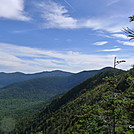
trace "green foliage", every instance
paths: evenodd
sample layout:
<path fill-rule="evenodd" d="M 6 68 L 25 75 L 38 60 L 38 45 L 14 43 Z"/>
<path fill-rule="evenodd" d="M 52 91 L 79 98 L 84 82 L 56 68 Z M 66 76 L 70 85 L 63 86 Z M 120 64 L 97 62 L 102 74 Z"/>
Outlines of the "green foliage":
<path fill-rule="evenodd" d="M 9 85 L 1 89 L 0 90 L 0 118 L 2 118 L 7 115 L 9 115 L 9 114 L 15 118 L 22 118 L 23 116 L 27 116 L 32 113 L 34 113 L 37 109 L 43 105 L 45 106 L 47 104 L 56 96 L 70 89 L 81 82 L 90 77 L 103 70 L 94 70 L 92 71 L 85 71 L 75 74 L 60 71 L 44 72 L 36 74 L 30 74 L 16 73 L 10 74 L 0 73 L 1 79 L 0 77 L 1 83 L 4 82 L 3 84 L 7 84 L 6 82 L 11 83 L 13 82 L 27 79 L 31 79 L 33 80 L 28 80 Z M 33 78 L 37 78 L 39 79 L 32 79 Z M 44 77 L 42 78 L 38 78 L 39 77 Z"/>
<path fill-rule="evenodd" d="M 133 117 L 134 113 L 134 97 L 133 76 L 134 70 L 132 69 L 126 72 L 119 70 L 114 70 L 117 72 L 113 73 L 113 68 L 112 70 L 108 70 L 100 73 L 92 77 L 81 83 L 67 92 L 67 93 L 62 96 L 57 98 L 51 102 L 52 103 L 45 108 L 43 108 L 34 115 L 30 117 L 28 117 L 16 124 L 16 127 L 12 134 L 22 133 L 33 134 L 31 133 L 38 134 L 95 134 L 110 134 L 112 130 L 112 122 L 113 116 L 115 119 L 115 129 L 116 133 L 121 134 L 133 134 L 133 130 L 129 128 L 129 125 L 133 125 L 134 119 Z M 114 73 L 117 79 L 113 78 Z M 123 82 L 126 85 L 121 86 Z M 114 115 L 113 112 L 113 106 L 114 108 Z"/>
<path fill-rule="evenodd" d="M 113 87 L 116 87 L 117 81 L 117 79 L 113 77 L 106 77 L 102 79 L 106 81 L 105 82 L 109 85 Z"/>
<path fill-rule="evenodd" d="M 134 39 L 134 31 L 131 29 L 127 27 L 126 29 L 125 27 L 123 31 L 127 34 L 128 38 L 129 36 L 131 41 L 132 40 Z M 129 17 L 130 22 L 134 21 L 134 15 L 133 15 Z"/>
<path fill-rule="evenodd" d="M 20 133 L 22 130 L 25 131 L 30 134 L 31 133 L 41 132 L 41 131 L 45 134 L 49 133 L 50 134 L 55 134 L 53 133 L 59 134 L 63 133 L 65 134 L 78 133 L 80 132 L 86 134 L 84 133 L 89 133 L 90 131 L 96 133 L 102 133 L 110 131 L 110 127 L 108 130 L 105 120 L 111 120 L 111 116 L 109 116 L 111 108 L 110 106 L 111 104 L 111 100 L 108 99 L 111 98 L 112 100 L 112 96 L 110 95 L 111 89 L 109 92 L 109 85 L 105 83 L 106 84 L 103 84 L 104 82 L 103 78 L 113 76 L 113 70 L 109 70 L 102 72 L 87 80 L 70 90 L 62 97 L 60 97 L 54 100 L 47 108 L 43 109 L 38 113 L 30 119 L 24 121 L 23 126 L 21 124 L 18 124 L 15 130 L 16 133 Z M 116 74 L 119 74 L 118 75 L 124 71 L 119 70 L 117 71 L 116 69 Z M 117 109 L 117 116 L 120 112 L 119 109 L 118 111 Z M 120 101 L 116 103 L 121 103 Z M 91 128 L 89 129 L 84 129 L 86 128 Z M 103 101 L 103 97 L 105 98 Z M 103 126 L 105 127 L 100 127 Z M 90 129 L 93 128 L 95 129 Z"/>
<path fill-rule="evenodd" d="M 130 22 L 134 21 L 134 15 L 133 15 L 129 17 L 130 21 Z"/>
<path fill-rule="evenodd" d="M 87 133 L 102 133 L 104 134 L 111 133 L 112 127 L 112 125 L 111 127 L 113 116 L 115 119 L 115 129 L 116 133 L 118 133 L 122 134 L 128 131 L 128 126 L 134 121 L 131 121 L 132 117 L 132 114 L 134 113 L 132 104 L 134 104 L 133 100 L 131 100 L 132 95 L 131 97 L 130 94 L 128 97 L 128 92 L 120 93 L 114 93 L 114 97 L 113 94 L 113 89 L 112 91 L 109 87 L 109 83 L 111 85 L 113 85 L 113 81 L 116 79 L 107 78 L 105 79 L 108 83 L 107 89 L 103 93 L 101 98 L 103 98 L 93 105 L 86 105 L 84 109 L 83 107 L 83 112 L 82 114 L 77 117 L 79 117 L 79 121 L 76 128 L 75 132 L 84 134 Z M 113 106 L 114 108 L 114 114 L 113 111 Z M 129 108 L 130 111 L 128 111 L 128 106 Z M 114 99 L 114 104 L 113 102 Z M 112 79 L 112 83 L 111 81 Z M 131 117 L 129 117 L 130 115 Z M 132 101 L 129 101 L 130 100 Z"/>

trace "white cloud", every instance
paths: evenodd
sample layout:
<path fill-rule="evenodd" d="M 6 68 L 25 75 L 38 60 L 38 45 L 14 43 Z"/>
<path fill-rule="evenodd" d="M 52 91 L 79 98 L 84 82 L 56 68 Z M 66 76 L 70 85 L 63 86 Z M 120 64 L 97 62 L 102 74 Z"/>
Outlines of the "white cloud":
<path fill-rule="evenodd" d="M 108 52 L 119 51 L 122 49 L 120 48 L 117 48 L 113 49 L 105 49 L 100 51 L 103 51 Z"/>
<path fill-rule="evenodd" d="M 72 29 L 87 28 L 95 30 L 102 30 L 110 32 L 121 32 L 121 31 L 123 27 L 127 27 L 131 25 L 126 18 L 128 18 L 129 15 L 127 14 L 121 14 L 109 15 L 111 14 L 103 15 L 98 17 L 90 18 L 76 18 L 70 15 L 68 10 L 62 5 L 55 2 L 50 1 L 48 2 L 43 2 L 39 4 L 36 5 L 38 5 L 42 15 L 41 15 L 44 22 L 43 28 L 51 28 L 68 29 Z M 125 20 L 127 21 L 124 21 Z"/>
<path fill-rule="evenodd" d="M 134 42 L 128 41 L 120 41 L 118 40 L 117 42 L 122 44 L 125 45 L 130 46 L 134 46 Z"/>
<path fill-rule="evenodd" d="M 46 2 L 36 3 L 36 6 L 37 4 L 39 8 L 37 9 L 41 11 L 41 16 L 43 20 L 43 28 L 53 28 L 68 29 L 72 29 L 87 28 L 95 30 L 104 30 L 110 32 L 120 32 L 123 27 L 127 27 L 131 25 L 127 20 L 126 18 L 130 15 L 126 14 L 125 16 L 124 14 L 122 15 L 118 14 L 113 16 L 111 15 L 107 15 L 99 17 L 89 18 L 76 18 L 70 15 L 68 10 L 62 5 L 52 1 L 50 1 Z M 26 0 L 0 0 L 0 18 L 12 19 L 17 20 L 27 21 L 31 18 L 27 16 L 24 10 L 24 1 Z M 65 2 L 71 7 L 71 4 L 66 1 Z M 111 2 L 117 2 L 117 0 L 113 1 Z M 125 23 L 124 21 L 124 17 L 126 21 Z"/>
<path fill-rule="evenodd" d="M 128 40 L 128 37 L 126 35 L 122 34 L 112 34 L 112 36 L 117 38 L 126 39 Z"/>
<path fill-rule="evenodd" d="M 51 1 L 52 2 L 48 1 L 50 2 L 41 3 L 37 5 L 41 8 L 42 8 L 42 16 L 44 20 L 45 18 L 46 22 L 44 25 L 45 28 L 76 28 L 77 24 L 76 26 L 77 20 L 72 17 L 69 16 L 67 8 L 66 10 L 65 7 L 61 5 Z"/>
<path fill-rule="evenodd" d="M 112 32 L 120 32 L 123 26 L 124 28 L 125 24 L 118 23 L 119 20 L 116 15 L 114 16 L 104 16 L 92 18 L 89 18 L 82 21 L 80 19 L 79 22 L 80 25 L 78 25 L 78 28 L 89 28 L 95 30 L 102 30 L 110 32 L 114 33 Z"/>
<path fill-rule="evenodd" d="M 30 20 L 30 18 L 26 16 L 25 12 L 24 11 L 24 0 L 0 0 L 0 18 L 10 19 L 19 20 L 26 21 Z"/>
<path fill-rule="evenodd" d="M 30 73 L 42 71 L 47 71 L 59 69 L 61 70 L 73 72 L 78 72 L 83 70 L 87 70 L 98 69 L 108 66 L 113 66 L 113 58 L 116 56 L 119 58 L 117 59 L 123 59 L 127 61 L 127 62 L 118 66 L 119 68 L 124 69 L 129 69 L 133 63 L 134 60 L 133 55 L 112 55 L 108 55 L 84 54 L 79 52 L 69 51 L 60 52 L 56 51 L 45 50 L 37 48 L 34 48 L 22 46 L 13 45 L 13 44 L 0 43 L 0 72 L 4 71 L 5 72 L 21 71 L 22 72 Z M 114 51 L 118 51 L 122 50 L 119 48 L 115 48 L 117 49 L 108 49 L 104 51 L 110 52 Z"/>
<path fill-rule="evenodd" d="M 61 70 L 76 72 L 84 70 L 99 69 L 103 67 L 110 66 L 112 66 L 113 55 L 98 55 L 82 54 L 84 53 L 70 51 L 62 52 L 53 51 L 43 50 L 37 48 L 33 48 L 22 46 L 13 45 L 13 44 L 0 43 L 0 71 L 15 71 L 30 72 L 34 72 L 48 70 L 62 69 Z"/>
<path fill-rule="evenodd" d="M 97 42 L 93 44 L 95 45 L 104 45 L 108 43 L 108 41 L 100 41 L 102 42 Z"/>

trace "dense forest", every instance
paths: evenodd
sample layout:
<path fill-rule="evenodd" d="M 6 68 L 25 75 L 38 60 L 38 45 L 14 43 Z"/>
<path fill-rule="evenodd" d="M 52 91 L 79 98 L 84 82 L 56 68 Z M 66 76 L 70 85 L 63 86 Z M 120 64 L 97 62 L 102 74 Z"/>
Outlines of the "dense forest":
<path fill-rule="evenodd" d="M 58 96 L 61 96 L 62 94 L 75 86 L 88 78 L 104 70 L 106 70 L 110 68 L 108 67 L 99 70 L 83 71 L 75 74 L 67 72 L 59 71 L 45 72 L 33 74 L 12 73 L 1 73 L 0 75 L 1 79 L 1 83 L 4 83 L 7 77 L 8 80 L 12 79 L 12 82 L 17 80 L 19 81 L 23 79 L 29 79 L 31 80 L 27 80 L 11 84 L 10 85 L 8 81 L 8 85 L 2 88 L 0 88 L 0 121 L 4 118 L 12 118 L 18 121 L 25 117 L 27 117 L 34 113 L 51 102 L 52 100 Z M 36 77 L 36 80 L 31 78 Z M 37 77 L 41 77 L 42 78 L 37 78 Z"/>
<path fill-rule="evenodd" d="M 22 120 L 17 124 L 16 123 L 15 129 L 10 133 L 15 134 L 109 134 L 113 131 L 113 127 L 116 133 L 121 134 L 133 134 L 134 130 L 129 127 L 133 125 L 134 120 L 133 116 L 134 116 L 134 76 L 134 67 L 128 71 L 124 71 L 116 69 L 112 69 L 103 71 L 88 79 L 76 86 L 63 95 L 59 97 L 52 101 L 50 105 L 41 109 L 35 114 Z M 113 126 L 113 121 L 115 124 Z"/>

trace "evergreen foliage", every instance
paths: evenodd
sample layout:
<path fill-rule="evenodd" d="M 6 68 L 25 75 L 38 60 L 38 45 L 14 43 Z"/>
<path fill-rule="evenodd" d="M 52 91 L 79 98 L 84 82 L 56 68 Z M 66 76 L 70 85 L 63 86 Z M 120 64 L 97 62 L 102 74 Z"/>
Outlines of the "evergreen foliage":
<path fill-rule="evenodd" d="M 29 134 L 34 133 L 53 134 L 88 134 L 92 133 L 99 134 L 111 134 L 111 127 L 113 115 L 112 112 L 113 105 L 115 108 L 115 112 L 114 114 L 116 123 L 115 127 L 116 132 L 120 134 L 127 133 L 134 133 L 129 127 L 134 121 L 132 117 L 133 115 L 133 89 L 134 91 L 133 84 L 133 79 L 132 75 L 133 70 L 127 71 L 129 72 L 124 72 L 120 70 L 116 70 L 116 82 L 117 83 L 113 84 L 114 79 L 112 77 L 114 74 L 112 69 L 100 73 L 89 79 L 80 84 L 69 91 L 62 97 L 53 101 L 48 107 L 40 111 L 30 119 L 24 121 L 22 127 L 19 123 L 15 130 L 16 134 L 17 133 L 23 134 L 27 132 Z M 126 82 L 128 84 L 125 90 L 119 89 L 115 93 L 114 99 L 112 94 L 113 88 L 118 87 L 122 81 L 123 76 L 127 77 Z M 132 77 L 131 82 L 129 82 L 129 77 Z M 113 98 L 115 103 L 113 104 Z M 23 128 L 23 132 L 20 130 Z M 102 79 L 105 78 L 106 80 Z"/>
<path fill-rule="evenodd" d="M 20 80 L 27 78 L 31 78 L 44 76 L 43 78 L 34 79 L 30 80 L 27 80 L 9 85 L 4 87 L 0 89 L 0 119 L 4 118 L 5 116 L 9 116 L 17 120 L 21 120 L 22 118 L 30 115 L 37 111 L 40 107 L 44 106 L 52 101 L 55 97 L 60 95 L 86 79 L 102 71 L 110 68 L 105 68 L 100 70 L 85 71 L 78 73 L 74 74 L 66 72 L 59 71 L 45 72 L 33 74 L 27 74 L 27 75 L 20 73 L 14 73 L 9 74 L 1 73 L 0 76 L 3 75 L 3 76 L 4 77 L 0 77 L 1 80 L 3 78 L 3 80 L 7 78 L 7 81 L 13 78 L 13 80 L 8 82 L 12 82 L 17 79 Z M 11 76 L 8 78 L 6 77 Z M 47 77 L 45 76 L 49 76 L 49 77 Z M 50 76 L 54 76 L 52 77 L 50 77 Z"/>
<path fill-rule="evenodd" d="M 16 124 L 15 130 L 9 133 L 11 134 L 111 134 L 112 128 L 112 122 L 113 116 L 115 119 L 115 130 L 117 134 L 134 134 L 134 129 L 128 128 L 131 124 L 133 127 L 134 120 L 133 115 L 134 117 L 134 68 L 133 68 L 126 72 L 120 70 L 114 69 L 104 71 L 86 80 L 73 88 L 66 93 L 62 96 L 57 98 L 50 103 L 45 109 L 45 107 L 39 110 L 36 114 L 29 117 L 25 118 Z M 124 83 L 125 88 L 120 85 Z M 114 115 L 113 112 L 113 106 L 114 108 Z M 112 95 L 114 90 L 114 96 Z M 113 78 L 114 74 L 116 77 Z"/>
<path fill-rule="evenodd" d="M 128 38 L 129 36 L 131 41 L 132 40 L 134 39 L 134 31 L 131 29 L 127 27 L 126 29 L 125 27 L 123 31 L 127 34 Z M 134 21 L 134 15 L 133 15 L 129 17 L 130 22 Z"/>

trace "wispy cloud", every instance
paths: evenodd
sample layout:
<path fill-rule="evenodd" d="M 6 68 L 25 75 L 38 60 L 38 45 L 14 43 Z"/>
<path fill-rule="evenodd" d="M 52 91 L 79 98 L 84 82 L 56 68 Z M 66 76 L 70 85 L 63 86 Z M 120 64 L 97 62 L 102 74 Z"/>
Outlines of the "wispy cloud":
<path fill-rule="evenodd" d="M 62 70 L 76 72 L 83 70 L 99 69 L 100 68 L 107 66 L 111 66 L 112 64 L 113 55 L 96 55 L 84 54 L 79 52 L 69 51 L 60 52 L 56 51 L 42 50 L 38 48 L 33 48 L 22 46 L 13 45 L 13 44 L 0 43 L 0 70 L 3 71 L 16 71 L 31 72 L 47 70 L 61 69 Z"/>
<path fill-rule="evenodd" d="M 62 5 L 58 3 L 51 1 L 47 2 L 42 2 L 38 4 L 37 5 L 41 8 L 39 8 L 41 11 L 41 15 L 44 22 L 43 28 L 52 28 L 67 29 L 71 29 L 88 28 L 94 30 L 102 30 L 110 32 L 120 32 L 123 27 L 127 27 L 127 26 L 131 25 L 126 19 L 128 16 L 128 14 L 124 15 L 120 14 L 111 15 L 107 14 L 108 15 L 103 16 L 88 18 L 76 18 L 72 16 L 69 14 L 69 10 L 66 9 L 65 6 Z M 121 21 L 124 20 L 124 17 L 126 21 Z"/>
<path fill-rule="evenodd" d="M 35 5 L 39 7 L 37 11 L 39 14 L 39 9 L 41 12 L 41 16 L 43 20 L 43 28 L 52 28 L 67 29 L 71 29 L 88 28 L 94 30 L 104 30 L 110 32 L 120 32 L 123 27 L 127 27 L 131 25 L 131 24 L 128 25 L 129 22 L 127 21 L 122 21 L 123 19 L 128 17 L 129 16 L 128 14 L 124 14 L 122 15 L 117 13 L 117 14 L 113 16 L 109 14 L 108 14 L 104 16 L 103 15 L 98 17 L 97 16 L 93 18 L 81 18 L 75 17 L 70 15 L 69 10 L 66 9 L 65 6 L 62 5 L 53 1 L 49 0 L 49 1 L 35 3 L 37 4 Z M 17 20 L 28 21 L 31 19 L 26 13 L 24 10 L 25 9 L 24 5 L 25 0 L 1 0 L 0 3 L 0 18 L 11 19 Z M 72 8 L 74 7 L 66 0 L 63 0 L 66 4 Z M 112 3 L 117 3 L 119 0 L 110 0 L 108 3 L 114 4 Z M 31 15 L 32 16 L 32 12 L 29 12 Z"/>
<path fill-rule="evenodd" d="M 0 18 L 11 19 L 15 20 L 28 21 L 30 20 L 30 17 L 27 16 L 24 10 L 24 0 L 0 0 Z"/>
<path fill-rule="evenodd" d="M 63 0 L 67 5 L 73 9 L 74 9 L 72 5 L 66 0 Z"/>
<path fill-rule="evenodd" d="M 113 49 L 106 49 L 100 51 L 109 52 L 120 51 L 122 49 L 120 48 L 117 48 Z"/>
<path fill-rule="evenodd" d="M 126 35 L 122 34 L 112 34 L 113 37 L 119 38 L 127 40 L 129 39 Z"/>
<path fill-rule="evenodd" d="M 65 7 L 57 3 L 50 1 L 52 2 L 48 1 L 50 2 L 44 2 L 37 5 L 41 8 L 42 8 L 42 18 L 46 21 L 44 25 L 44 28 L 66 28 L 64 29 L 71 28 L 76 28 L 77 26 L 77 20 L 72 17 L 68 14 L 68 10 L 66 9 L 65 8 Z"/>
<path fill-rule="evenodd" d="M 93 44 L 95 45 L 104 45 L 108 43 L 108 41 L 100 41 L 102 42 L 97 42 Z"/>
<path fill-rule="evenodd" d="M 128 41 L 120 41 L 118 40 L 117 42 L 122 44 L 125 45 L 130 46 L 134 46 L 134 42 Z"/>

